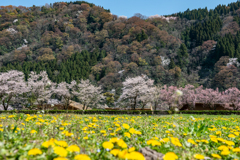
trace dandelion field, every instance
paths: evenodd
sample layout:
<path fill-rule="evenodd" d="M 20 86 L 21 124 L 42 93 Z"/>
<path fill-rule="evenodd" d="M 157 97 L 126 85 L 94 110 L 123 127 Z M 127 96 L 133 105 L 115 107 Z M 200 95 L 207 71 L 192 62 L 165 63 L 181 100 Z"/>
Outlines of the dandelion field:
<path fill-rule="evenodd" d="M 240 159 L 240 118 L 237 116 L 191 116 L 187 115 L 149 116 L 109 115 L 87 115 L 65 114 L 54 115 L 44 114 L 29 115 L 23 114 L 16 114 L 12 115 L 2 114 L 0 117 L 0 159 L 9 159 L 30 160 L 34 159 L 63 160 L 67 159 L 86 160 L 92 159 L 93 160 L 108 159 L 112 160 L 117 159 L 144 159 L 143 155 L 137 151 L 142 148 L 147 147 L 164 154 L 163 160 L 172 160 L 176 159 L 183 160 L 208 159 L 218 159 L 235 160 Z"/>

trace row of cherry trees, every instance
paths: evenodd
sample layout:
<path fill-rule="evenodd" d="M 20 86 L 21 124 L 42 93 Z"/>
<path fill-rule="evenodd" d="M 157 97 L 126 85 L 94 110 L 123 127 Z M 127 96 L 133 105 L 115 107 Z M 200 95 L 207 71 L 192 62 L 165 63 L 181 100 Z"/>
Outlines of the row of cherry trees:
<path fill-rule="evenodd" d="M 167 106 L 167 109 L 172 109 L 176 108 L 181 109 L 184 105 L 188 105 L 190 109 L 194 109 L 196 103 L 203 103 L 205 107 L 215 110 L 217 105 L 214 104 L 221 104 L 225 108 L 231 110 L 240 110 L 240 91 L 236 88 L 230 88 L 222 92 L 217 89 L 212 89 L 208 88 L 204 89 L 202 85 L 196 88 L 192 85 L 187 85 L 183 88 L 178 88 L 175 86 L 154 86 L 154 81 L 150 79 L 145 75 L 144 75 L 133 78 L 127 78 L 123 84 L 123 92 L 118 101 L 119 102 L 126 106 L 131 106 L 132 110 L 139 106 L 143 108 L 148 104 L 154 107 L 154 111 L 155 109 L 160 106 L 163 108 L 163 106 Z"/>
<path fill-rule="evenodd" d="M 35 102 L 44 108 L 46 107 L 48 101 L 54 93 L 58 97 L 64 105 L 64 109 L 68 109 L 71 100 L 72 100 L 75 95 L 83 105 L 85 107 L 82 109 L 87 109 L 88 106 L 93 106 L 100 102 L 104 100 L 104 96 L 100 93 L 102 93 L 101 87 L 96 87 L 91 84 L 89 80 L 82 80 L 77 85 L 76 81 L 73 81 L 69 84 L 65 82 L 62 82 L 58 84 L 51 82 L 48 77 L 46 71 L 42 71 L 38 74 L 32 71 L 29 75 L 28 82 L 24 81 L 24 75 L 21 71 L 11 70 L 11 71 L 5 72 L 0 73 L 0 100 L 5 111 L 8 109 L 9 105 L 18 103 L 23 105 L 27 104 L 27 103 L 31 105 Z"/>
<path fill-rule="evenodd" d="M 127 78 L 123 83 L 122 94 L 115 103 L 117 105 L 121 107 L 125 106 L 134 109 L 141 107 L 142 109 L 147 105 L 153 106 L 155 111 L 160 106 L 167 106 L 167 109 L 181 108 L 185 105 L 190 106 L 190 109 L 194 109 L 196 103 L 203 103 L 207 108 L 216 109 L 216 104 L 222 104 L 226 109 L 240 110 L 240 91 L 236 88 L 230 88 L 223 92 L 219 92 L 218 88 L 216 90 L 207 88 L 205 89 L 201 86 L 197 88 L 191 85 L 187 85 L 183 88 L 178 88 L 174 86 L 155 86 L 153 81 L 145 75 L 141 75 L 133 78 Z M 103 95 L 103 91 L 100 86 L 95 86 L 88 80 L 81 80 L 78 84 L 75 80 L 70 83 L 62 82 L 57 84 L 50 81 L 46 72 L 47 71 L 42 71 L 38 74 L 34 72 L 31 72 L 28 77 L 28 82 L 24 81 L 24 75 L 21 71 L 12 70 L 10 71 L 0 73 L 0 100 L 4 109 L 7 110 L 10 104 L 19 103 L 25 104 L 30 103 L 32 106 L 35 101 L 42 106 L 46 106 L 49 99 L 54 95 L 58 97 L 64 105 L 64 109 L 68 109 L 71 100 L 76 96 L 82 105 L 84 110 L 88 107 L 94 107 L 105 102 L 105 98 Z"/>

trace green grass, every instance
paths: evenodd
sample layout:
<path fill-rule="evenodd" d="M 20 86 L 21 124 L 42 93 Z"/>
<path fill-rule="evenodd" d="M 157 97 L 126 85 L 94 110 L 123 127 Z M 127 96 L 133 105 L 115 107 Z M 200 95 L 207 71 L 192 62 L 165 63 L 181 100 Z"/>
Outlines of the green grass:
<path fill-rule="evenodd" d="M 71 159 L 80 154 L 86 154 L 92 159 L 120 159 L 119 154 L 115 156 L 109 152 L 113 149 L 118 149 L 124 153 L 123 151 L 132 147 L 137 151 L 141 148 L 148 147 L 164 154 L 169 152 L 173 152 L 182 160 L 188 160 L 197 159 L 196 154 L 200 154 L 206 157 L 213 159 L 212 154 L 217 154 L 224 159 L 229 160 L 240 157 L 240 135 L 240 119 L 238 115 L 225 116 L 203 115 L 168 115 L 164 116 L 150 115 L 137 116 L 127 115 L 87 115 L 65 114 L 55 114 L 51 115 L 47 114 L 28 115 L 22 114 L 0 114 L 0 159 L 47 159 L 51 160 L 60 156 L 53 151 L 54 145 L 47 148 L 42 146 L 42 143 L 48 141 L 53 138 L 59 141 L 63 141 L 67 142 L 68 146 L 72 145 L 76 145 L 80 148 L 80 152 L 68 152 L 66 158 Z M 102 146 L 103 142 L 109 141 L 113 136 L 121 139 L 127 144 L 127 148 L 115 143 L 113 148 L 108 150 Z M 28 155 L 29 150 L 36 148 L 41 150 L 42 154 L 32 155 Z M 149 144 L 151 139 L 162 144 L 153 146 Z M 122 124 L 128 124 L 130 128 L 124 128 Z M 222 145 L 223 151 L 218 149 Z M 179 142 L 173 141 L 175 137 Z M 58 146 L 55 142 L 55 147 Z M 68 148 L 65 145 L 64 149 Z"/>

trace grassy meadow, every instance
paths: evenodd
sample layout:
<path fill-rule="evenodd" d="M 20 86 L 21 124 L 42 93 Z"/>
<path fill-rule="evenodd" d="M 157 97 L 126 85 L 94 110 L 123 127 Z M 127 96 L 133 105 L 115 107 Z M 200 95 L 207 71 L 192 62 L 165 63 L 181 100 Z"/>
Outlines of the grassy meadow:
<path fill-rule="evenodd" d="M 98 115 L 52 114 L 54 115 L 44 114 L 29 115 L 23 114 L 0 114 L 0 159 L 7 159 L 32 160 L 36 159 L 61 160 L 69 159 L 84 160 L 103 160 L 107 159 L 111 160 L 120 159 L 134 159 L 143 160 L 144 158 L 142 154 L 138 152 L 140 148 L 148 147 L 159 152 L 164 154 L 163 160 L 172 160 L 176 159 L 183 160 L 208 159 L 240 160 L 240 118 L 234 115 L 230 116 L 209 116 L 203 115 L 199 116 L 181 115 L 157 116 L 151 116 L 147 115 L 143 116 L 117 115 Z"/>

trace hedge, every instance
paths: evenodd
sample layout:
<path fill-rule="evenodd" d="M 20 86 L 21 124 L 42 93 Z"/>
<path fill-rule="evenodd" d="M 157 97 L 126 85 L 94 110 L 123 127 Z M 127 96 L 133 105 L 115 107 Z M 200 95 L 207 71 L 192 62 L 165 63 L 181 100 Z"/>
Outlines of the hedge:
<path fill-rule="evenodd" d="M 150 111 L 146 111 L 142 110 L 144 111 L 136 110 L 84 110 L 86 111 L 80 110 L 45 110 L 44 113 L 49 114 L 62 113 L 66 113 L 83 114 L 133 114 L 137 115 L 142 114 L 151 114 L 154 112 Z M 0 115 L 2 113 L 10 113 L 8 114 L 19 113 L 32 114 L 43 113 L 42 111 L 36 110 L 20 110 L 14 111 L 16 110 L 13 110 L 9 111 L 0 111 Z M 159 115 L 167 115 L 169 114 L 168 111 L 155 111 L 154 114 Z"/>
<path fill-rule="evenodd" d="M 84 110 L 86 111 L 80 110 L 46 110 L 45 109 L 44 114 L 59 114 L 63 113 L 82 114 L 114 114 L 116 115 L 121 114 L 140 115 L 152 115 L 150 114 L 159 115 L 168 115 L 173 113 L 178 114 L 196 114 L 203 115 L 201 114 L 214 115 L 229 115 L 233 114 L 240 115 L 240 111 L 224 110 L 191 110 L 175 112 L 169 111 L 154 111 L 154 112 L 147 110 L 105 110 L 99 110 L 93 109 L 95 110 Z M 8 114 L 19 113 L 32 114 L 43 113 L 42 111 L 36 110 L 20 110 L 14 111 L 16 110 L 13 110 L 9 111 L 0 111 L 0 115 L 2 113 L 10 113 Z"/>
<path fill-rule="evenodd" d="M 189 110 L 185 111 L 180 111 L 181 114 L 200 114 L 215 115 L 229 115 L 233 114 L 240 115 L 240 111 L 228 110 Z"/>

